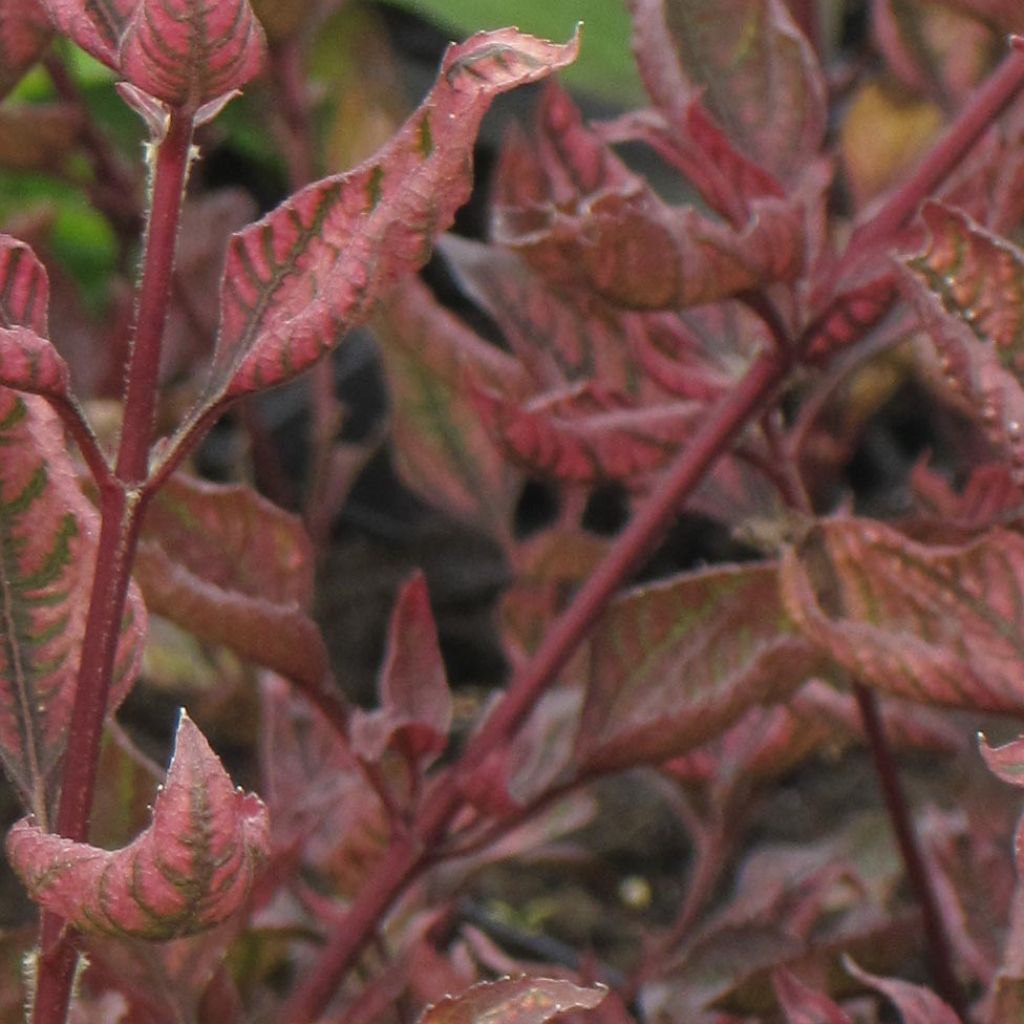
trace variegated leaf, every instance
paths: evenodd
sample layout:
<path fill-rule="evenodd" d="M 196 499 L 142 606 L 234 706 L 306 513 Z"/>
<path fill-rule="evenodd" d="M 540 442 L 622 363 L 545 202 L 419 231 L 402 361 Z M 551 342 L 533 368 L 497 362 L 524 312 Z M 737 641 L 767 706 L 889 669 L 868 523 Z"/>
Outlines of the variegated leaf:
<path fill-rule="evenodd" d="M 114 69 L 118 68 L 118 51 L 121 38 L 139 0 L 39 0 L 59 32 L 70 37 L 77 45 L 101 62 Z"/>
<path fill-rule="evenodd" d="M 796 27 L 782 0 L 728 0 L 724 5 L 712 0 L 629 0 L 634 22 L 634 47 L 645 84 L 658 107 L 674 122 L 698 93 L 709 112 L 740 150 L 784 182 L 793 181 L 820 148 L 826 124 L 825 81 L 812 49 Z"/>
<path fill-rule="evenodd" d="M 265 57 L 265 42 L 262 29 L 247 0 L 217 0 L 216 4 L 202 0 L 139 0 L 124 31 L 119 48 L 120 71 L 129 82 L 149 95 L 171 105 L 194 109 L 238 89 L 259 73 Z"/>
<path fill-rule="evenodd" d="M 237 790 L 199 730 L 183 712 L 166 781 L 154 802 L 151 825 L 128 846 L 111 852 L 45 832 L 28 818 L 17 823 L 8 835 L 6 854 L 35 901 L 84 932 L 162 941 L 204 931 L 226 920 L 244 906 L 255 873 L 268 850 L 268 822 L 266 810 L 257 796 Z"/>
<path fill-rule="evenodd" d="M 24 74 L 36 61 L 48 45 L 52 35 L 52 26 L 40 0 L 0 0 L 0 99 L 10 92 Z"/>
<path fill-rule="evenodd" d="M 7 235 L 0 235 L 0 385 L 50 396 L 62 396 L 67 393 L 69 382 L 69 368 L 47 337 L 48 321 L 49 285 L 45 269 L 27 244 Z"/>
<path fill-rule="evenodd" d="M 586 763 L 614 767 L 668 760 L 716 737 L 752 706 L 780 701 L 821 667 L 821 658 L 800 634 L 780 602 L 777 566 L 765 564 L 709 569 L 631 591 L 615 602 L 596 628 L 591 645 L 591 673 L 579 736 L 580 756 Z"/>
<path fill-rule="evenodd" d="M 73 704 L 79 660 L 92 581 L 98 531 L 98 514 L 81 492 L 60 423 L 43 399 L 0 388 L 0 590 L 3 596 L 0 618 L 0 759 L 31 810 L 43 821 L 53 797 L 52 774 L 63 752 Z M 135 587 L 130 590 L 123 632 L 117 655 L 111 704 L 114 708 L 130 689 L 138 672 L 146 626 L 145 608 Z"/>
<path fill-rule="evenodd" d="M 809 638 L 858 679 L 885 692 L 927 703 L 1017 713 L 1024 711 L 1024 691 L 1019 683 L 1024 669 L 1024 536 L 998 528 L 965 545 L 933 546 L 917 543 L 881 523 L 849 517 L 821 521 L 784 559 L 781 578 L 786 607 Z"/>
<path fill-rule="evenodd" d="M 171 620 L 205 640 L 226 645 L 242 657 L 314 686 L 321 686 L 328 672 L 328 657 L 321 633 L 309 614 L 313 591 L 312 547 L 300 521 L 242 485 L 217 485 L 178 474 L 169 479 L 147 511 L 136 563 L 136 575 L 150 610 Z"/>
<path fill-rule="evenodd" d="M 608 991 L 603 987 L 581 987 L 567 981 L 523 976 L 518 978 L 505 978 L 490 982 L 481 982 L 459 995 L 447 997 L 427 1010 L 420 1019 L 419 1024 L 476 1024 L 485 1020 L 490 1024 L 544 1024 L 553 1017 L 571 1010 L 592 1009 L 603 1000 Z"/>
<path fill-rule="evenodd" d="M 470 159 L 479 122 L 495 96 L 518 85 L 542 78 L 573 60 L 578 44 L 554 45 L 509 29 L 477 35 L 448 51 L 433 91 L 400 131 L 374 159 L 349 172 L 313 184 L 231 239 L 221 296 L 221 328 L 209 379 L 195 414 L 195 420 L 233 397 L 276 385 L 295 376 L 335 345 L 346 331 L 365 320 L 394 281 L 424 264 L 437 234 L 445 229 L 471 190 Z"/>

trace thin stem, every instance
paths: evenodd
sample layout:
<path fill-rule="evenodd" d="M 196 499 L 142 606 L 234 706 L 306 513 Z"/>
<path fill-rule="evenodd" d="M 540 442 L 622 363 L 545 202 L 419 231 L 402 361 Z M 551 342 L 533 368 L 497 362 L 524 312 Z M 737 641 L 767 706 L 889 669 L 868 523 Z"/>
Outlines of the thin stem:
<path fill-rule="evenodd" d="M 952 951 L 935 892 L 919 845 L 907 802 L 900 781 L 897 766 L 885 734 L 876 696 L 869 688 L 855 681 L 853 689 L 883 796 L 911 888 L 920 907 L 923 920 L 930 972 L 937 992 L 954 1010 L 962 1020 L 966 1020 L 966 1002 L 954 970 Z"/>
<path fill-rule="evenodd" d="M 418 814 L 410 834 L 392 845 L 376 872 L 368 880 L 341 923 L 333 931 L 318 959 L 282 1008 L 280 1020 L 286 1024 L 305 1024 L 321 1016 L 345 972 L 349 969 L 398 896 L 425 866 L 463 803 L 463 782 L 495 751 L 506 745 L 539 699 L 552 684 L 623 583 L 661 539 L 683 503 L 741 431 L 756 416 L 787 375 L 790 366 L 781 353 L 774 351 L 761 354 L 735 389 L 722 398 L 602 562 L 552 628 L 539 649 L 514 678 L 503 700 L 471 740 L 457 765 L 436 780 Z"/>
<path fill-rule="evenodd" d="M 152 203 L 128 376 L 124 419 L 115 475 L 103 474 L 99 480 L 101 526 L 69 735 L 55 829 L 61 836 L 81 842 L 87 839 L 98 765 L 101 738 L 146 494 L 141 486 L 146 477 L 152 439 L 162 335 L 168 306 L 180 209 L 191 147 L 192 114 L 174 110 L 165 138 L 159 143 L 155 165 Z M 40 956 L 33 1024 L 62 1024 L 66 1017 L 76 960 L 73 937 L 59 917 L 44 911 L 41 926 Z"/>

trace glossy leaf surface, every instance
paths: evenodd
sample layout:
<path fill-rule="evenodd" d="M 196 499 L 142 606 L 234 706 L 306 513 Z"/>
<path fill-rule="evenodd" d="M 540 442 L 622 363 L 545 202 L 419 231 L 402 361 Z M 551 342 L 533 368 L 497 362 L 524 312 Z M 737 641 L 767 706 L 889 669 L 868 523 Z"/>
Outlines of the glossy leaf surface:
<path fill-rule="evenodd" d="M 10 831 L 7 842 L 8 858 L 35 901 L 85 932 L 162 941 L 204 931 L 229 918 L 245 904 L 254 874 L 267 852 L 268 814 L 259 798 L 236 789 L 197 727 L 183 714 L 166 782 L 155 800 L 151 825 L 127 847 L 111 852 L 45 832 L 26 818 Z"/>
<path fill-rule="evenodd" d="M 418 573 L 401 588 L 390 622 L 384 659 L 379 678 L 380 709 L 373 712 L 358 712 L 352 724 L 353 749 L 358 755 L 370 761 L 378 762 L 388 748 L 395 747 L 411 761 L 425 766 L 445 748 L 451 723 L 452 701 L 423 573 Z"/>
<path fill-rule="evenodd" d="M 222 292 L 221 328 L 210 376 L 196 416 L 231 398 L 278 384 L 295 376 L 337 343 L 347 330 L 366 319 L 385 291 L 401 276 L 418 268 L 427 258 L 435 236 L 446 228 L 471 191 L 469 162 L 478 125 L 495 95 L 524 83 L 542 78 L 573 60 L 578 44 L 555 45 L 507 30 L 479 35 L 448 51 L 431 94 L 378 156 L 349 173 L 322 180 L 298 193 L 262 220 L 231 238 Z"/>
<path fill-rule="evenodd" d="M 571 1010 L 592 1009 L 604 999 L 607 990 L 603 988 L 581 987 L 564 980 L 528 977 L 519 977 L 479 983 L 460 995 L 447 997 L 427 1010 L 420 1019 L 419 1024 L 474 1024 L 485 1020 L 493 1024 L 542 1024 L 560 1014 Z"/>
<path fill-rule="evenodd" d="M 71 713 L 92 579 L 99 522 L 96 510 L 82 495 L 59 421 L 42 399 L 0 388 L 0 588 L 3 598 L 0 620 L 0 758 L 29 808 L 43 820 L 52 795 L 51 773 L 62 755 Z M 137 591 L 132 587 L 116 661 L 112 708 L 124 697 L 137 675 L 146 628 L 145 610 Z"/>
<path fill-rule="evenodd" d="M 741 150 L 784 182 L 799 174 L 820 147 L 825 127 L 825 82 L 811 47 L 796 28 L 784 4 L 776 0 L 730 0 L 724 5 L 713 0 L 629 0 L 634 20 L 634 47 L 647 90 L 672 120 L 700 90 L 707 109 Z"/>
<path fill-rule="evenodd" d="M 705 570 L 632 591 L 614 603 L 597 628 L 591 646 L 592 667 L 580 732 L 580 754 L 585 762 L 614 767 L 670 759 L 713 738 L 755 704 L 779 702 L 814 673 L 818 660 L 813 648 L 799 634 L 779 598 L 776 568 L 771 564 Z"/>
<path fill-rule="evenodd" d="M 312 601 L 313 573 L 311 545 L 300 522 L 244 485 L 217 485 L 178 473 L 168 481 L 148 508 L 135 571 L 149 608 L 208 641 L 224 644 L 242 657 L 314 685 L 322 683 L 328 671 L 328 659 L 320 631 L 308 613 Z"/>
<path fill-rule="evenodd" d="M 41 55 L 50 41 L 52 34 L 52 26 L 39 0 L 0 0 L 0 98 L 6 95 Z"/>
<path fill-rule="evenodd" d="M 119 51 L 120 70 L 126 79 L 149 95 L 172 105 L 196 108 L 241 87 L 261 71 L 265 50 L 263 32 L 247 0 L 219 0 L 213 4 L 194 0 L 139 0 L 120 42 Z"/>
<path fill-rule="evenodd" d="M 1019 682 L 1024 663 L 1020 616 L 1024 601 L 1024 536 L 997 529 L 963 546 L 932 546 L 916 543 L 889 527 L 868 520 L 839 518 L 823 521 L 784 560 L 781 578 L 786 607 L 809 637 L 859 680 L 886 692 L 926 703 L 1015 712 L 1024 708 L 1024 697 Z"/>
<path fill-rule="evenodd" d="M 137 5 L 140 0 L 39 0 L 59 32 L 70 37 L 76 44 L 92 56 L 108 66 L 116 69 L 118 65 L 118 50 L 122 35 Z"/>
<path fill-rule="evenodd" d="M 0 235 L 0 384 L 21 390 L 61 397 L 68 391 L 69 376 L 67 365 L 47 338 L 49 289 L 46 271 L 28 245 L 7 235 Z"/>

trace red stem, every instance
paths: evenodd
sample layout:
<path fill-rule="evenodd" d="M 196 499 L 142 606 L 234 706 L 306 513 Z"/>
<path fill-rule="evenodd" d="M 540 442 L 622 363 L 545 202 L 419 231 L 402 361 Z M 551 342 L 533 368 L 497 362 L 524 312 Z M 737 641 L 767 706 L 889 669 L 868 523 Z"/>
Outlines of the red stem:
<path fill-rule="evenodd" d="M 149 490 L 144 488 L 153 435 L 161 343 L 168 306 L 180 210 L 191 149 L 192 113 L 187 111 L 173 111 L 166 135 L 157 148 L 151 209 L 128 378 L 123 427 L 115 474 L 104 473 L 99 479 L 101 527 L 67 749 L 64 756 L 61 793 L 55 828 L 58 833 L 79 843 L 87 839 L 98 765 L 99 750 L 143 507 Z M 62 1024 L 66 1017 L 76 959 L 74 940 L 59 917 L 44 911 L 41 924 L 40 959 L 32 1024 Z"/>
<path fill-rule="evenodd" d="M 515 676 L 503 700 L 475 734 L 458 764 L 438 779 L 425 800 L 409 836 L 392 845 L 380 866 L 364 887 L 341 923 L 335 928 L 319 958 L 283 1007 L 280 1019 L 287 1024 L 304 1024 L 321 1016 L 340 981 L 400 893 L 425 866 L 463 802 L 462 780 L 479 768 L 488 756 L 505 745 L 564 667 L 628 576 L 639 567 L 662 537 L 687 498 L 747 423 L 757 414 L 788 373 L 789 364 L 778 351 L 761 354 L 734 390 L 724 396 L 598 567 L 554 625 L 533 657 Z"/>

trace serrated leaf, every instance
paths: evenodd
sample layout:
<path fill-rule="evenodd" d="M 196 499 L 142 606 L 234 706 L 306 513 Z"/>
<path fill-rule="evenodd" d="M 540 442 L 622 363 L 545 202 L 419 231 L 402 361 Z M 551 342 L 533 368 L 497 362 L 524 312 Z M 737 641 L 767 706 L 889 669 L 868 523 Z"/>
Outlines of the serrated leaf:
<path fill-rule="evenodd" d="M 420 1019 L 419 1024 L 478 1024 L 483 1021 L 493 1024 L 542 1024 L 556 1016 L 571 1010 L 595 1008 L 604 998 L 608 990 L 603 987 L 582 987 L 561 979 L 519 977 L 479 983 L 460 995 L 447 997 L 427 1010 Z"/>
<path fill-rule="evenodd" d="M 597 386 L 584 385 L 560 394 L 549 395 L 523 406 L 479 385 L 471 392 L 478 415 L 509 458 L 532 473 L 565 482 L 593 484 L 610 481 L 635 484 L 668 462 L 684 443 L 706 410 L 700 403 L 682 402 L 646 408 Z"/>
<path fill-rule="evenodd" d="M 39 0 L 0 0 L 0 99 L 6 96 L 42 54 L 52 37 L 52 26 Z"/>
<path fill-rule="evenodd" d="M 194 415 L 195 420 L 231 398 L 279 384 L 295 376 L 333 347 L 347 330 L 366 320 L 390 285 L 425 263 L 436 235 L 445 229 L 469 194 L 471 183 L 469 162 L 479 122 L 495 96 L 518 85 L 543 78 L 574 59 L 578 42 L 558 46 L 509 30 L 480 34 L 448 51 L 430 95 L 376 158 L 348 173 L 322 180 L 297 193 L 265 218 L 231 238 L 221 296 L 221 327 L 209 379 Z"/>
<path fill-rule="evenodd" d="M 245 904 L 253 877 L 268 848 L 266 810 L 257 796 L 237 790 L 197 727 L 183 713 L 166 782 L 156 798 L 151 825 L 127 847 L 111 852 L 45 832 L 27 818 L 13 826 L 7 840 L 8 859 L 35 901 L 84 932 L 161 941 L 202 932 L 226 920 Z"/>
<path fill-rule="evenodd" d="M 506 388 L 516 395 L 525 389 L 525 376 L 512 357 L 479 339 L 469 328 L 439 304 L 421 281 L 411 278 L 402 283 L 374 323 L 374 331 L 381 348 L 392 401 L 391 426 L 399 472 L 406 483 L 424 499 L 502 539 L 508 535 L 520 482 L 520 473 L 510 466 L 478 418 L 466 384 L 467 378 Z"/>
<path fill-rule="evenodd" d="M 49 285 L 45 269 L 27 244 L 9 236 L 0 234 L 0 384 L 21 390 L 57 397 L 66 395 L 69 384 L 69 373 L 67 365 L 47 338 L 48 322 Z"/>
<path fill-rule="evenodd" d="M 264 60 L 266 46 L 263 32 L 247 0 L 220 0 L 212 4 L 198 0 L 139 0 L 120 40 L 119 51 L 120 71 L 129 82 L 146 93 L 171 105 L 193 109 L 240 88 L 259 73 Z"/>
<path fill-rule="evenodd" d="M 1020 713 L 1024 705 L 1020 681 L 1024 666 L 1024 642 L 1020 618 L 1024 604 L 1024 537 L 999 528 L 964 546 L 931 546 L 917 543 L 881 523 L 851 517 L 822 520 L 783 560 L 781 583 L 786 607 L 805 633 L 836 661 L 861 681 L 882 691 L 925 703 Z"/>
<path fill-rule="evenodd" d="M 852 1024 L 851 1019 L 837 1004 L 826 995 L 810 987 L 788 969 L 780 968 L 772 972 L 772 981 L 776 996 L 786 1016 L 788 1024 Z"/>
<path fill-rule="evenodd" d="M 311 544 L 299 520 L 242 485 L 217 485 L 178 474 L 168 481 L 148 508 L 134 571 L 150 609 L 208 641 L 224 644 L 240 656 L 315 686 L 321 685 L 328 673 L 328 657 L 320 631 L 308 613 L 312 599 L 313 565 Z"/>
<path fill-rule="evenodd" d="M 708 569 L 635 590 L 616 601 L 597 627 L 591 645 L 591 671 L 579 738 L 581 760 L 607 768 L 672 759 L 720 734 L 752 706 L 780 701 L 812 675 L 820 662 L 811 645 L 800 636 L 780 600 L 775 564 Z"/>
<path fill-rule="evenodd" d="M 378 684 L 381 707 L 373 712 L 357 712 L 352 724 L 353 751 L 370 762 L 378 762 L 389 748 L 396 748 L 408 761 L 421 767 L 429 765 L 446 746 L 452 715 L 452 701 L 424 575 L 417 573 L 401 589 L 390 621 L 384 659 Z"/>
<path fill-rule="evenodd" d="M 882 994 L 896 1006 L 900 1013 L 904 1024 L 961 1024 L 959 1016 L 935 994 L 924 987 L 896 979 L 879 977 L 863 970 L 850 960 L 846 960 L 846 969 L 854 977 L 870 988 Z"/>
<path fill-rule="evenodd" d="M 92 581 L 99 525 L 97 513 L 81 492 L 59 420 L 43 399 L 0 388 L 0 587 L 3 597 L 0 619 L 0 758 L 29 808 L 43 820 L 52 797 L 52 773 L 63 752 L 73 704 L 79 660 Z M 111 709 L 127 694 L 138 672 L 146 628 L 146 612 L 136 588 L 130 590 L 123 632 L 116 657 Z"/>
<path fill-rule="evenodd" d="M 634 22 L 634 48 L 646 87 L 660 109 L 674 122 L 696 94 L 739 149 L 785 183 L 794 179 L 819 150 L 826 127 L 825 81 L 812 49 L 796 27 L 785 5 L 777 0 L 729 0 L 724 6 L 716 0 L 629 0 Z"/>
<path fill-rule="evenodd" d="M 107 66 L 116 69 L 118 65 L 118 50 L 121 38 L 139 0 L 39 0 L 59 32 L 70 37 L 78 46 Z"/>
<path fill-rule="evenodd" d="M 614 305 L 637 310 L 671 310 L 718 301 L 744 290 L 779 281 L 792 281 L 802 273 L 805 255 L 805 214 L 801 203 L 770 196 L 749 201 L 750 215 L 738 228 L 714 221 L 690 207 L 673 207 L 663 202 L 645 180 L 632 173 L 597 134 L 583 125 L 580 113 L 565 93 L 551 86 L 539 109 L 535 153 L 515 138 L 499 169 L 492 236 L 496 242 L 516 249 L 553 285 L 593 291 Z"/>

